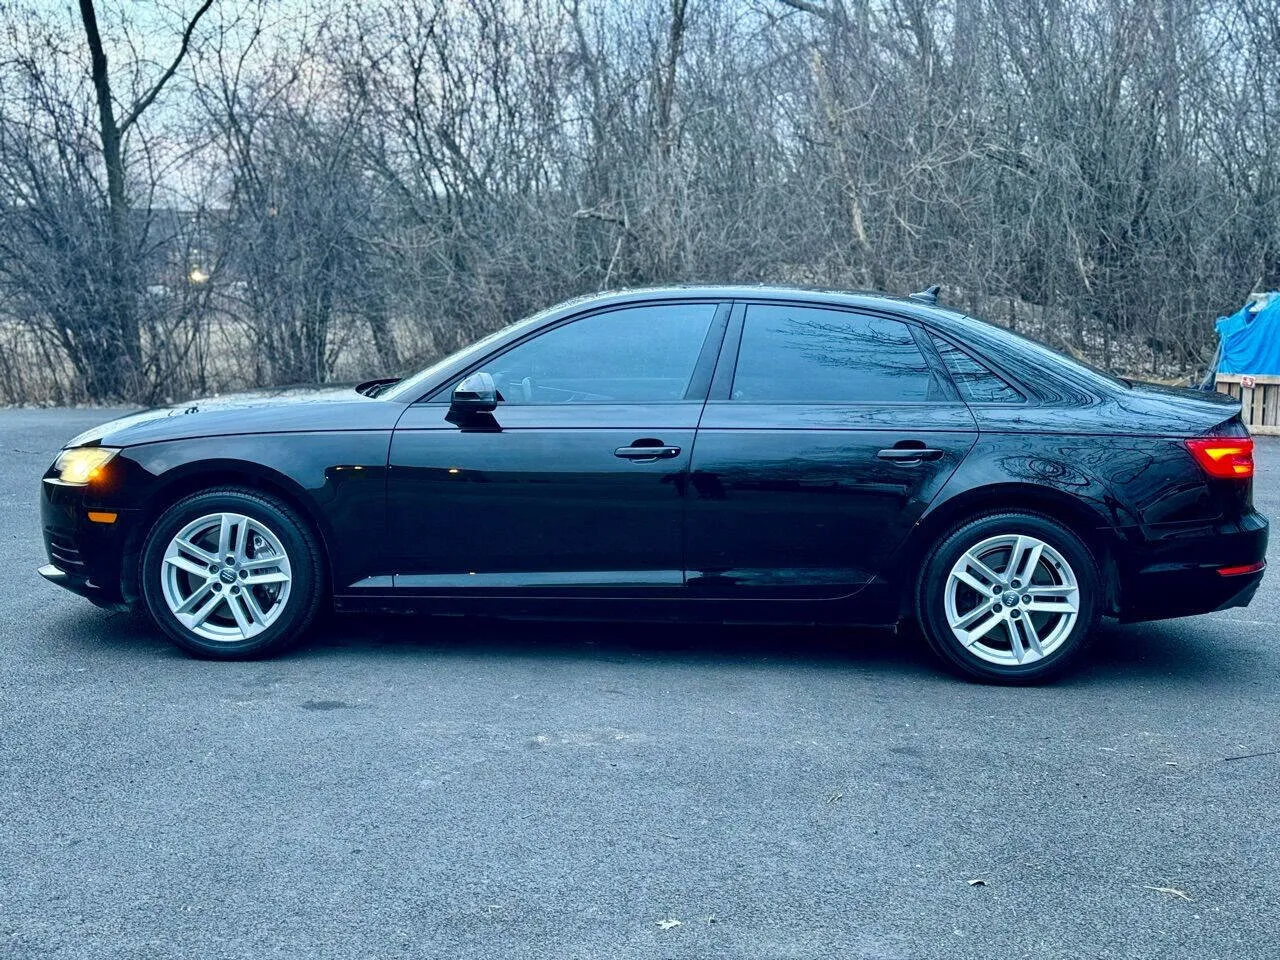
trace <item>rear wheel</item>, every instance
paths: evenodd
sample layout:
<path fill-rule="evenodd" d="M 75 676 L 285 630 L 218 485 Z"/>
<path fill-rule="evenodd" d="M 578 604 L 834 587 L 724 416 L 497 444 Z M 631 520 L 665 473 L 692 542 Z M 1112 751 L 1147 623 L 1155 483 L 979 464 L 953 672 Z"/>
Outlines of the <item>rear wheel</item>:
<path fill-rule="evenodd" d="M 304 522 L 283 501 L 248 490 L 229 488 L 200 493 L 174 504 L 159 518 L 148 535 L 142 551 L 141 581 L 145 603 L 154 620 L 179 647 L 198 656 L 220 659 L 239 659 L 276 653 L 300 637 L 313 618 L 321 600 L 322 570 L 319 544 Z"/>
<path fill-rule="evenodd" d="M 972 519 L 942 538 L 926 559 L 917 591 L 917 613 L 928 643 L 943 660 L 968 676 L 989 681 L 1017 683 L 1044 680 L 1065 670 L 1082 652 L 1098 619 L 1100 580 L 1096 559 L 1079 537 L 1058 522 L 1037 514 L 1005 513 Z"/>

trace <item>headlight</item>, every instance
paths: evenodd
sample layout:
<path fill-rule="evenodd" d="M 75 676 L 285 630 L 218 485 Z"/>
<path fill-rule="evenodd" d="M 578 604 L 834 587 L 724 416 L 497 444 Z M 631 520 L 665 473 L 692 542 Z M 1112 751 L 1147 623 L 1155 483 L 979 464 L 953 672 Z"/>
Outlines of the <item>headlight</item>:
<path fill-rule="evenodd" d="M 74 447 L 63 450 L 55 460 L 54 467 L 61 482 L 72 485 L 86 485 L 97 477 L 104 466 L 117 455 L 119 449 L 99 447 Z"/>

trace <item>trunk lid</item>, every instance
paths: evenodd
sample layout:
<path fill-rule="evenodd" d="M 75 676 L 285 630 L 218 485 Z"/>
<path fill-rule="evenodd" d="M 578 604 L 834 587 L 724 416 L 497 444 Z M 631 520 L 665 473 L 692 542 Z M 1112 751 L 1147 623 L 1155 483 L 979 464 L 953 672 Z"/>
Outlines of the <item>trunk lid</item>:
<path fill-rule="evenodd" d="M 1163 431 L 1176 435 L 1197 436 L 1212 435 L 1227 432 L 1235 433 L 1232 421 L 1243 431 L 1244 426 L 1239 417 L 1241 410 L 1240 401 L 1222 393 L 1134 381 L 1129 391 L 1118 391 L 1118 398 L 1122 406 L 1139 420 L 1149 424 L 1164 423 Z"/>

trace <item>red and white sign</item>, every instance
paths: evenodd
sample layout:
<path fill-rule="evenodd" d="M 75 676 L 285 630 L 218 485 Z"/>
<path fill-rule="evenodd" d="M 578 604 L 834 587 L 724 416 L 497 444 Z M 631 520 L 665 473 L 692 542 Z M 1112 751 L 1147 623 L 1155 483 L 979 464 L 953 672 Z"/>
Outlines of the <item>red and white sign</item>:
<path fill-rule="evenodd" d="M 1241 375 L 1241 385 L 1245 388 L 1254 388 L 1256 385 L 1256 380 L 1255 376 L 1245 375 Z"/>

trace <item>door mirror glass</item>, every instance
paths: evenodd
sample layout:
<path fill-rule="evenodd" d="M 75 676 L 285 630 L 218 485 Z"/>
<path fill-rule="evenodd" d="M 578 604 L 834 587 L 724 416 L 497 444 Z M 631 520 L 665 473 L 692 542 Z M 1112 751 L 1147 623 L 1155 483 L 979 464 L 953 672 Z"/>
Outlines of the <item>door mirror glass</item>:
<path fill-rule="evenodd" d="M 499 398 L 493 377 L 488 372 L 476 372 L 466 377 L 455 386 L 451 398 L 451 410 L 469 413 L 491 412 L 496 409 Z"/>

